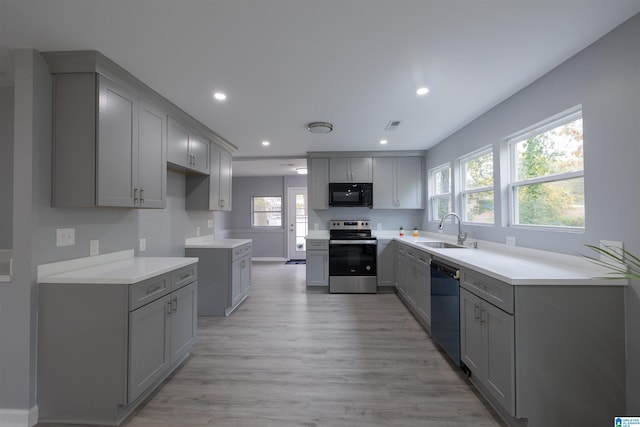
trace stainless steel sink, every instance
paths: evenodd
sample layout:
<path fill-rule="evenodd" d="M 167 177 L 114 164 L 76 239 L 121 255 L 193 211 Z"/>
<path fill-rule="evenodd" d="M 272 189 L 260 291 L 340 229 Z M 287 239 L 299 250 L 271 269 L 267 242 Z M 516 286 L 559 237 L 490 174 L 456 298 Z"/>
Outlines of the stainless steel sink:
<path fill-rule="evenodd" d="M 436 248 L 466 248 L 465 246 L 453 244 L 451 243 L 440 241 L 429 241 L 425 242 L 416 242 L 417 244 L 429 247 Z"/>

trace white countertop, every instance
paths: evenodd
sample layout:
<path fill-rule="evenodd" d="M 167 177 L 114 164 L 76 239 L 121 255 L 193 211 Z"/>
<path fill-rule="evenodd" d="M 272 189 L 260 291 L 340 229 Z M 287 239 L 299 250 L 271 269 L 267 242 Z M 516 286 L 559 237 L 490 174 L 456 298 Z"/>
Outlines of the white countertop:
<path fill-rule="evenodd" d="M 133 249 L 104 255 L 77 259 L 42 265 L 38 266 L 38 283 L 101 284 L 133 284 L 164 273 L 199 262 L 197 257 L 134 257 Z"/>
<path fill-rule="evenodd" d="M 214 239 L 214 235 L 207 235 L 203 236 L 185 239 L 185 249 L 200 248 L 224 248 L 231 249 L 252 242 L 252 239 Z"/>
<path fill-rule="evenodd" d="M 466 267 L 512 285 L 596 285 L 621 286 L 629 284 L 626 280 L 615 280 L 607 279 L 607 270 L 594 264 L 582 257 L 519 247 L 515 247 L 484 241 L 478 241 L 478 249 L 470 248 L 434 248 L 421 245 L 418 242 L 437 241 L 444 241 L 455 243 L 455 236 L 421 232 L 419 237 L 411 236 L 412 230 L 406 230 L 402 238 L 397 230 L 373 230 L 372 234 L 380 240 L 394 240 L 403 242 L 460 267 Z M 329 230 L 316 230 L 308 234 L 307 239 L 329 239 Z"/>

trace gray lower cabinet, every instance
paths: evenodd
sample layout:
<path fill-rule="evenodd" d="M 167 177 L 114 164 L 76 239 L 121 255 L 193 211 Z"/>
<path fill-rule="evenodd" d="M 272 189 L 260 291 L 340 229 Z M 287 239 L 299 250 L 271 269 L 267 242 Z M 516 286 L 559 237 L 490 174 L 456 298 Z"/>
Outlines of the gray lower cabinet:
<path fill-rule="evenodd" d="M 251 267 L 252 243 L 246 243 L 234 248 L 206 247 L 185 249 L 186 257 L 199 257 L 198 310 L 198 315 L 209 316 L 228 316 L 236 309 L 241 302 L 248 297 L 251 286 Z"/>
<path fill-rule="evenodd" d="M 378 239 L 377 250 L 377 285 L 380 291 L 380 287 L 395 287 L 395 256 L 396 258 L 395 242 L 392 240 Z"/>
<path fill-rule="evenodd" d="M 328 261 L 329 254 L 328 250 L 329 246 L 328 240 L 324 239 L 307 239 L 306 264 L 306 283 L 307 287 L 328 287 L 329 283 L 329 259 Z"/>
<path fill-rule="evenodd" d="M 396 272 L 397 290 L 400 297 L 417 319 L 426 329 L 430 330 L 431 324 L 431 296 L 430 273 L 429 261 L 431 257 L 429 253 L 420 250 L 405 244 L 398 242 L 396 244 Z"/>
<path fill-rule="evenodd" d="M 39 292 L 38 391 L 39 423 L 70 423 L 119 425 L 144 398 L 186 358 L 196 339 L 197 268 L 194 264 L 132 285 L 116 284 L 41 284 Z"/>
<path fill-rule="evenodd" d="M 103 206 L 120 207 L 163 208 L 166 204 L 166 115 L 142 100 L 135 90 L 125 85 L 114 82 L 99 74 L 85 73 L 54 74 L 53 143 L 54 148 L 53 165 L 53 205 L 57 207 L 84 207 Z"/>

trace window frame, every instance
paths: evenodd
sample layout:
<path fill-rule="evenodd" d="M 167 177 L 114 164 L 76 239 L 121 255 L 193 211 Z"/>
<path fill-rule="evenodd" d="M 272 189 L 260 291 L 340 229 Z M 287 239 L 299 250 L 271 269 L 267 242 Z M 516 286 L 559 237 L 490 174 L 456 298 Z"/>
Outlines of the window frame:
<path fill-rule="evenodd" d="M 457 161 L 459 181 L 458 189 L 458 196 L 460 211 L 460 215 L 464 223 L 482 226 L 494 226 L 496 223 L 496 196 L 495 185 L 496 181 L 495 170 L 495 156 L 493 151 L 493 145 L 489 145 L 467 154 Z M 484 156 L 490 154 L 492 159 L 492 184 L 487 186 L 472 188 L 474 189 L 467 189 L 466 186 L 465 164 L 473 160 Z M 489 222 L 484 222 L 470 221 L 467 217 L 467 213 L 465 197 L 471 194 L 481 193 L 491 191 L 493 195 L 493 221 Z"/>
<path fill-rule="evenodd" d="M 443 218 L 438 217 L 438 211 L 435 203 L 437 199 L 441 199 L 444 195 L 449 197 L 449 212 L 453 211 L 453 167 L 452 162 L 448 162 L 433 168 L 428 171 L 429 183 L 429 190 L 430 194 L 429 201 L 430 217 L 432 221 L 439 221 Z M 445 169 L 449 169 L 449 189 L 448 193 L 437 193 L 437 183 L 435 177 L 434 179 L 435 174 Z"/>
<path fill-rule="evenodd" d="M 504 139 L 507 143 L 509 176 L 508 193 L 509 215 L 509 227 L 516 228 L 567 232 L 584 232 L 586 228 L 586 202 L 585 206 L 585 226 L 573 226 L 542 224 L 520 224 L 515 221 L 520 210 L 516 206 L 518 199 L 515 194 L 518 189 L 532 185 L 567 181 L 578 178 L 584 178 L 584 154 L 583 158 L 583 166 L 581 170 L 518 180 L 516 176 L 516 145 L 522 141 L 583 118 L 582 106 L 579 105 L 528 127 Z M 583 136 L 584 134 L 584 123 L 583 125 Z"/>
<path fill-rule="evenodd" d="M 266 229 L 279 228 L 283 228 L 284 222 L 284 217 L 283 219 L 284 211 L 284 204 L 283 206 L 284 198 L 282 195 L 261 195 L 257 196 L 251 196 L 251 228 L 262 228 Z M 260 198 L 264 199 L 267 198 L 280 198 L 280 210 L 278 211 L 272 210 L 258 211 L 255 210 L 255 199 Z M 279 212 L 280 214 L 280 225 L 255 225 L 255 213 L 276 213 Z"/>

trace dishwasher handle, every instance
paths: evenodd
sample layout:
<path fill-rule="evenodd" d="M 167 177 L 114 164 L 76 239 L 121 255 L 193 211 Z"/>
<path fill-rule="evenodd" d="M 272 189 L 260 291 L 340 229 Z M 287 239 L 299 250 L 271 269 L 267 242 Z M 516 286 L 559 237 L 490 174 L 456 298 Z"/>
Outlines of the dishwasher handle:
<path fill-rule="evenodd" d="M 458 268 L 451 266 L 439 261 L 432 259 L 430 265 L 432 270 L 437 271 L 454 279 L 459 280 L 460 276 L 460 271 Z"/>

